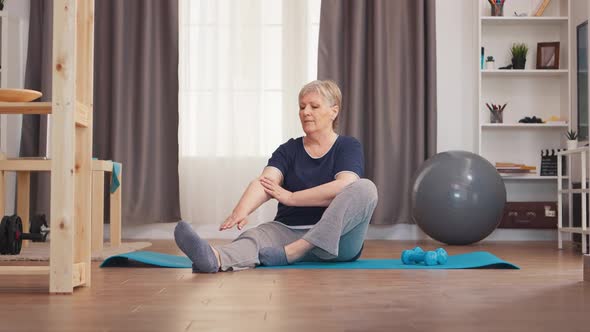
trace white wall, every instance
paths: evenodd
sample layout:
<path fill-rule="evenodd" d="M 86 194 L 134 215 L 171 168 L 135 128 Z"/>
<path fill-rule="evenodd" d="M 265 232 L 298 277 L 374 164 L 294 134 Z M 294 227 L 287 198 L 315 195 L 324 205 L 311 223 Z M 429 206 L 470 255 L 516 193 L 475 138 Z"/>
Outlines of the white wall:
<path fill-rule="evenodd" d="M 474 69 L 477 65 L 478 59 L 474 57 L 477 47 L 477 1 L 469 0 L 453 0 L 451 6 L 448 1 L 436 0 L 437 91 L 437 105 L 438 109 L 437 120 L 437 152 L 453 150 L 477 151 L 477 74 Z"/>
<path fill-rule="evenodd" d="M 18 45 L 18 52 L 21 59 L 20 63 L 21 73 L 12 82 L 8 82 L 10 87 L 19 88 L 24 87 L 24 83 L 26 60 L 28 41 L 29 19 L 30 9 L 30 0 L 6 0 L 4 11 L 6 14 L 20 19 L 20 45 Z M 20 144 L 21 129 L 22 121 L 22 116 L 18 115 L 12 115 L 7 117 L 7 131 L 6 154 L 10 157 L 14 157 L 18 156 Z M 6 185 L 7 186 L 6 205 L 6 214 L 10 214 L 14 212 L 15 200 L 16 177 L 14 173 L 8 173 Z"/>

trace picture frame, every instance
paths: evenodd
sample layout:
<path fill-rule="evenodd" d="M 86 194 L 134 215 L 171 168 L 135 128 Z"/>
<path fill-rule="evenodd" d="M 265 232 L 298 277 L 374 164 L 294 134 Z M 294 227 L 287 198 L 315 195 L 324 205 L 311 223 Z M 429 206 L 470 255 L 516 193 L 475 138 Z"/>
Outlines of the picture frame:
<path fill-rule="evenodd" d="M 541 42 L 537 44 L 537 60 L 536 69 L 559 69 L 559 60 L 560 46 L 560 42 Z"/>

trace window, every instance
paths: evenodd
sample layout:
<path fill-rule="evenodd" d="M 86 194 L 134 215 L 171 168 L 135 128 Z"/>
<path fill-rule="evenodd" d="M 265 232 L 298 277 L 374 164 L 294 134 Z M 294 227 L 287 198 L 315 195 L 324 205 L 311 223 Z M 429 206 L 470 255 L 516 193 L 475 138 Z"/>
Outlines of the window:
<path fill-rule="evenodd" d="M 297 94 L 302 85 L 316 78 L 320 5 L 320 0 L 180 0 L 179 91 L 180 120 L 179 129 L 180 157 L 268 157 L 276 147 L 290 137 L 301 135 L 298 113 Z"/>

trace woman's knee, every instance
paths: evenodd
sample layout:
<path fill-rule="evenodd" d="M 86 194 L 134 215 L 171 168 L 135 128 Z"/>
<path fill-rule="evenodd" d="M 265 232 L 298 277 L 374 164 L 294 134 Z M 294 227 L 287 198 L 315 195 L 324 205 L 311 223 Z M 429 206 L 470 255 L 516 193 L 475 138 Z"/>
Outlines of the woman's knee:
<path fill-rule="evenodd" d="M 280 232 L 277 231 L 277 225 L 270 223 L 263 223 L 255 227 L 246 230 L 238 236 L 236 240 L 241 239 L 247 239 L 253 241 L 258 247 L 272 246 L 281 241 Z"/>
<path fill-rule="evenodd" d="M 260 226 L 256 226 L 258 227 L 251 228 L 241 233 L 236 239 L 237 240 L 242 240 L 246 239 L 256 243 L 257 246 L 266 239 L 267 236 Z"/>
<path fill-rule="evenodd" d="M 365 178 L 362 178 L 352 183 L 345 188 L 345 191 L 349 191 L 353 192 L 355 196 L 360 196 L 365 198 L 370 203 L 376 203 L 378 199 L 378 193 L 376 185 L 370 180 Z"/>
<path fill-rule="evenodd" d="M 339 255 L 336 259 L 336 261 L 343 262 L 352 262 L 357 260 L 361 256 L 364 245 L 362 243 L 359 249 L 358 247 L 345 251 L 341 250 Z"/>
<path fill-rule="evenodd" d="M 240 234 L 239 234 L 238 238 L 258 238 L 260 234 L 260 230 L 256 227 L 255 228 L 251 228 L 246 230 Z"/>

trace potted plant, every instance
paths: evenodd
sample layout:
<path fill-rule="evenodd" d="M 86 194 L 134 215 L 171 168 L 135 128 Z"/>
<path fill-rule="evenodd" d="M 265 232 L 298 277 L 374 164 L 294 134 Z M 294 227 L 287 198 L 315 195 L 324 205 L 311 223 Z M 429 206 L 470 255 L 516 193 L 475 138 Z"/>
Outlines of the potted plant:
<path fill-rule="evenodd" d="M 528 51 L 528 46 L 524 43 L 514 43 L 511 48 L 510 51 L 512 59 L 512 64 L 514 69 L 525 69 L 526 59 Z"/>
<path fill-rule="evenodd" d="M 567 149 L 569 150 L 577 148 L 577 139 L 578 135 L 576 131 L 574 130 L 570 130 L 566 132 L 567 144 Z"/>
<path fill-rule="evenodd" d="M 5 0 L 0 0 L 0 11 L 4 9 L 4 6 Z"/>
<path fill-rule="evenodd" d="M 486 59 L 486 69 L 491 70 L 495 69 L 495 60 L 493 56 L 488 56 Z"/>

